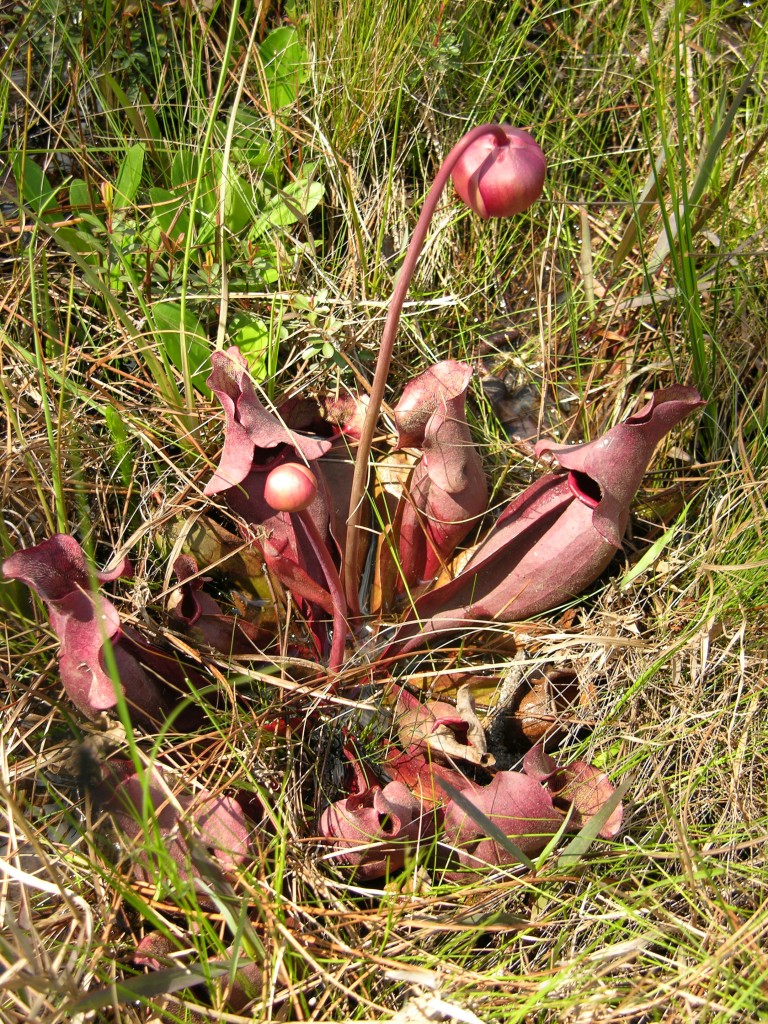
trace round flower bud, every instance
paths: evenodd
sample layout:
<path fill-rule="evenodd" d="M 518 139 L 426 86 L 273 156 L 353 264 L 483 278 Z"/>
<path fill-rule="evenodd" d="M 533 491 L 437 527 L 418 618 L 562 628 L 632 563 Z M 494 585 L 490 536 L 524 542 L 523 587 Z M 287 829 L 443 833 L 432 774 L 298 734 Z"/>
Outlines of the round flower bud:
<path fill-rule="evenodd" d="M 311 471 L 302 463 L 287 463 L 277 467 L 271 471 L 266 479 L 264 497 L 267 503 L 277 511 L 292 513 L 303 511 L 311 505 L 317 494 L 317 482 Z"/>
<path fill-rule="evenodd" d="M 493 133 L 483 135 L 468 146 L 458 159 L 452 174 L 455 187 L 463 201 L 476 213 L 484 219 L 492 217 L 508 217 L 528 209 L 541 196 L 546 169 L 546 159 L 540 147 L 526 131 L 506 125 L 501 125 L 507 141 L 502 141 Z"/>

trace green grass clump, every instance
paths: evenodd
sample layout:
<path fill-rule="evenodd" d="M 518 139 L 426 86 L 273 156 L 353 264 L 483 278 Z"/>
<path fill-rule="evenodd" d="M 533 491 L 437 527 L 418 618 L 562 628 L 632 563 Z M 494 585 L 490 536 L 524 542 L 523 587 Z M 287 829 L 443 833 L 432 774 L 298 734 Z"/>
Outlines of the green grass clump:
<path fill-rule="evenodd" d="M 41 606 L 18 584 L 4 582 L 0 752 L 0 1021 L 62 1021 L 231 1020 L 384 1021 L 415 1001 L 456 1009 L 456 1019 L 513 1022 L 743 1022 L 765 1020 L 768 848 L 766 694 L 767 269 L 767 46 L 759 5 L 704 0 L 453 4 L 303 0 L 268 5 L 232 0 L 198 5 L 37 0 L 0 13 L 0 398 L 3 414 L 1 555 L 59 532 L 73 532 L 99 564 L 129 551 L 137 578 L 123 589 L 122 619 L 144 625 L 169 591 L 168 559 L 180 529 L 206 509 L 201 494 L 221 441 L 220 413 L 204 382 L 211 351 L 237 342 L 270 400 L 292 393 L 345 393 L 370 377 L 389 294 L 421 203 L 442 157 L 471 124 L 505 118 L 533 132 L 548 157 L 546 194 L 530 213 L 506 223 L 478 222 L 447 194 L 434 220 L 400 332 L 389 397 L 434 359 L 454 357 L 533 391 L 535 413 L 570 439 L 593 436 L 622 417 L 648 390 L 677 381 L 698 386 L 708 403 L 701 420 L 670 439 L 646 477 L 622 556 L 597 590 L 572 611 L 523 626 L 517 640 L 527 669 L 553 664 L 576 672 L 580 699 L 563 726 L 563 760 L 585 757 L 628 786 L 622 834 L 576 860 L 549 854 L 524 873 L 513 871 L 464 887 L 432 883 L 418 863 L 375 896 L 323 868 L 310 834 L 323 788 L 334 784 L 321 762 L 333 740 L 304 723 L 326 681 L 316 668 L 205 662 L 211 692 L 194 696 L 208 717 L 198 736 L 175 732 L 130 743 L 117 723 L 86 724 L 61 695 L 55 642 Z M 205 892 L 180 876 L 148 820 L 144 835 L 153 881 L 136 878 L 135 859 L 94 809 L 91 776 L 106 753 L 148 759 L 161 746 L 173 786 L 247 795 L 262 814 L 253 860 L 232 888 L 204 850 L 197 851 Z M 478 385 L 469 418 L 499 505 L 531 478 L 529 450 L 510 441 Z M 131 959 L 140 940 L 154 931 L 167 943 L 161 972 L 146 972 Z M 502 647 L 468 653 L 486 675 L 504 678 L 516 664 Z M 232 997 L 239 968 L 257 963 L 242 1003 Z M 267 730 L 276 705 L 295 722 L 284 737 Z"/>

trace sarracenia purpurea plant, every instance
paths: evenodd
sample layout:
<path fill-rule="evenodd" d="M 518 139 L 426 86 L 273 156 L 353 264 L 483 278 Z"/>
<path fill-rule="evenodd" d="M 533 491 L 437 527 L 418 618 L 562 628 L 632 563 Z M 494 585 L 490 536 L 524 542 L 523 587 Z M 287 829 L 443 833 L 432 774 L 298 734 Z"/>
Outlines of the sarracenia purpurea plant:
<path fill-rule="evenodd" d="M 398 746 L 384 738 L 381 766 L 360 763 L 353 736 L 345 737 L 345 794 L 328 804 L 315 826 L 330 849 L 327 859 L 366 880 L 397 871 L 416 849 L 431 847 L 448 878 L 523 861 L 540 852 L 562 831 L 577 829 L 605 807 L 614 790 L 604 773 L 580 760 L 560 767 L 538 743 L 527 755 L 523 772 L 497 771 L 469 692 L 461 690 L 455 706 L 419 700 L 390 674 L 395 660 L 473 628 L 530 618 L 577 598 L 603 573 L 622 544 L 633 497 L 661 438 L 703 404 L 695 389 L 677 384 L 654 393 L 644 405 L 594 441 L 570 447 L 540 440 L 535 451 L 553 466 L 520 494 L 483 533 L 489 495 L 480 455 L 473 443 L 464 408 L 473 368 L 454 359 L 436 363 L 407 384 L 394 412 L 398 449 L 409 452 L 400 488 L 377 496 L 370 487 L 371 454 L 405 297 L 441 193 L 451 176 L 461 199 L 482 218 L 512 216 L 525 210 L 541 196 L 546 168 L 544 153 L 528 133 L 505 125 L 484 124 L 469 131 L 446 156 L 426 199 L 391 298 L 370 393 L 323 404 L 292 400 L 270 411 L 259 398 L 246 361 L 236 347 L 213 353 L 207 384 L 224 408 L 224 444 L 217 469 L 204 490 L 234 515 L 278 592 L 288 592 L 305 625 L 290 640 L 288 653 L 326 665 L 328 698 L 342 686 L 347 665 L 365 662 L 368 680 L 383 687 L 399 730 Z M 59 534 L 5 559 L 3 574 L 28 584 L 42 598 L 60 643 L 60 672 L 65 691 L 83 714 L 96 720 L 125 701 L 133 726 L 159 728 L 183 701 L 188 685 L 204 686 L 204 669 L 187 665 L 128 625 L 99 589 L 131 571 L 127 561 L 102 575 L 91 570 L 76 539 Z M 275 655 L 275 636 L 223 611 L 206 592 L 194 558 L 177 558 L 173 621 L 199 642 L 267 662 Z M 236 800 L 218 801 L 204 794 L 183 808 L 230 875 L 243 857 L 244 817 Z M 99 798 L 118 820 L 139 800 L 134 774 L 115 765 L 105 771 Z M 599 834 L 610 839 L 621 825 L 621 807 L 606 812 Z M 370 507 L 387 525 L 384 538 L 370 546 Z M 365 559 L 375 562 L 376 597 L 363 588 Z M 481 536 L 460 565 L 453 562 L 459 547 L 473 531 Z M 162 779 L 151 782 L 147 798 L 153 807 L 160 799 Z M 192 713 L 188 708 L 174 720 L 180 729 Z M 272 728 L 286 727 L 279 713 Z M 160 827 L 174 828 L 176 814 Z"/>

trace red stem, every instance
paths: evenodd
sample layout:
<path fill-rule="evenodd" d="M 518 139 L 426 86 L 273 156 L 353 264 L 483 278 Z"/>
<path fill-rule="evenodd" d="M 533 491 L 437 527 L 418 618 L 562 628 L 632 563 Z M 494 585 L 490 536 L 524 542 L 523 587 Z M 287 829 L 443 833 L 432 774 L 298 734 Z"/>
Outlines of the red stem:
<path fill-rule="evenodd" d="M 330 554 L 320 535 L 316 525 L 307 509 L 297 513 L 313 547 L 323 572 L 333 604 L 333 636 L 329 662 L 329 671 L 335 675 L 343 666 L 346 638 L 348 633 L 347 612 L 347 605 L 339 576 Z"/>
<path fill-rule="evenodd" d="M 347 602 L 354 615 L 359 615 L 359 590 L 362 531 L 360 525 L 369 475 L 368 461 L 383 399 L 398 326 L 405 298 L 426 238 L 427 232 L 441 194 L 458 159 L 477 138 L 493 133 L 501 143 L 507 144 L 507 135 L 498 124 L 483 124 L 472 129 L 454 146 L 442 164 L 426 198 L 395 285 L 384 328 L 367 410 L 357 448 L 349 511 L 345 550 L 342 569 Z"/>

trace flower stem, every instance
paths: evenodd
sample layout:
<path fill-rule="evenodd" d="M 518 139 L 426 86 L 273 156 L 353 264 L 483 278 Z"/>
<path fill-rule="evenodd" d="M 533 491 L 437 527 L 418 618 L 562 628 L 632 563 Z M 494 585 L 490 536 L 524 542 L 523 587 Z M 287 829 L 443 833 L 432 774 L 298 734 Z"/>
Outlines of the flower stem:
<path fill-rule="evenodd" d="M 347 606 L 340 578 L 327 547 L 323 542 L 316 525 L 308 510 L 304 509 L 294 514 L 298 516 L 308 536 L 321 567 L 333 602 L 333 636 L 329 662 L 329 671 L 333 674 L 337 674 L 343 665 L 346 639 L 348 631 L 347 614 Z"/>
<path fill-rule="evenodd" d="M 357 448 L 349 511 L 345 550 L 342 569 L 347 603 L 354 615 L 359 614 L 359 591 L 362 533 L 360 526 L 369 475 L 369 457 L 383 399 L 398 326 L 405 298 L 426 238 L 427 232 L 441 194 L 457 161 L 469 145 L 479 137 L 493 133 L 501 143 L 506 143 L 507 136 L 498 124 L 483 124 L 472 129 L 454 146 L 442 164 L 426 198 L 395 285 L 384 328 L 367 410 Z"/>

